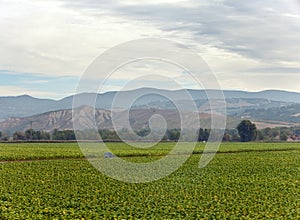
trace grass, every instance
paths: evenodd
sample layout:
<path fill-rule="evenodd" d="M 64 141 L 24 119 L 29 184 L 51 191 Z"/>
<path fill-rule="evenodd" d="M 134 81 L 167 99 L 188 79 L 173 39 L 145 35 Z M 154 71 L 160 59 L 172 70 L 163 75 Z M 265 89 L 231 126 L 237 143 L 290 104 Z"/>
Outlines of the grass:
<path fill-rule="evenodd" d="M 22 160 L 49 159 L 79 158 L 85 158 L 77 143 L 0 143 L 0 161 Z M 220 147 L 218 153 L 233 153 L 240 152 L 263 151 L 277 151 L 300 150 L 300 143 L 255 143 L 223 143 Z M 142 144 L 144 148 L 135 148 L 122 143 L 105 143 L 111 151 L 118 156 L 161 156 L 170 152 L 176 143 L 161 143 L 150 148 L 145 148 L 146 143 Z M 195 155 L 203 152 L 205 144 L 199 142 L 194 150 Z M 90 156 L 97 152 L 97 149 L 92 149 L 99 146 L 97 143 L 89 143 L 88 145 L 91 149 Z"/>
<path fill-rule="evenodd" d="M 124 219 L 178 219 L 182 218 L 187 219 L 296 219 L 300 219 L 300 157 L 299 144 L 276 143 L 224 143 L 220 149 L 220 153 L 216 155 L 209 165 L 202 169 L 198 168 L 200 154 L 195 154 L 178 170 L 165 178 L 151 183 L 135 184 L 121 182 L 107 177 L 93 168 L 86 160 L 57 160 L 4 163 L 0 164 L 0 219 Z M 83 156 L 76 144 L 34 144 L 0 144 L 1 160 L 15 159 L 58 158 L 79 158 Z M 144 150 L 130 148 L 120 143 L 114 143 L 109 146 L 120 155 L 136 155 L 130 160 L 140 162 L 149 160 L 149 156 L 141 157 L 146 152 L 150 153 L 152 159 L 158 154 L 165 154 L 173 147 L 168 143 L 160 144 L 155 148 Z M 204 144 L 198 144 L 196 151 L 200 152 L 204 148 Z"/>

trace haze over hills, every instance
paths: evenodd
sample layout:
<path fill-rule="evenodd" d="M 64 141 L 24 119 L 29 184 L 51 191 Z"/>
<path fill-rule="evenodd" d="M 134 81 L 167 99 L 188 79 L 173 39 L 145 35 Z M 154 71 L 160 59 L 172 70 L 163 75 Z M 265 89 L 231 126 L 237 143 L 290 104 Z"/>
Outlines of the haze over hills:
<path fill-rule="evenodd" d="M 179 100 L 184 101 L 186 96 L 184 90 L 175 90 L 175 91 L 147 88 L 135 89 L 137 90 L 115 92 L 107 92 L 102 94 L 84 93 L 76 95 L 82 105 L 90 105 L 92 101 L 96 98 L 95 108 L 110 109 L 112 106 L 112 102 L 117 93 L 120 98 L 113 108 L 123 108 L 127 106 L 131 97 L 138 97 L 142 94 L 148 94 L 138 99 L 133 105 L 134 106 L 148 107 L 154 104 L 156 107 L 164 109 L 163 105 L 167 104 L 168 100 L 162 96 L 170 97 L 171 100 Z M 6 119 L 10 117 L 25 117 L 43 113 L 50 111 L 65 109 L 72 109 L 73 96 L 69 96 L 59 100 L 43 99 L 36 98 L 26 95 L 11 97 L 0 97 L 0 119 Z M 275 90 L 270 90 L 258 92 L 232 91 L 228 90 L 223 92 L 228 103 L 234 108 L 239 106 L 232 106 L 232 102 L 241 102 L 238 100 L 252 104 L 253 108 L 256 104 L 260 104 L 255 108 L 266 108 L 289 105 L 291 103 L 300 103 L 300 93 Z M 204 90 L 188 90 L 194 100 L 198 100 L 200 104 L 208 99 Z M 244 102 L 240 107 L 247 106 Z M 160 102 L 160 106 L 156 105 Z M 263 107 L 259 105 L 263 103 Z"/>
<path fill-rule="evenodd" d="M 243 112 L 244 113 L 238 114 L 236 115 L 238 115 L 245 118 L 254 118 L 258 120 L 270 120 L 283 121 L 289 123 L 300 123 L 300 105 L 298 104 L 292 104 L 294 105 L 284 106 L 275 108 L 263 109 L 248 109 Z"/>
<path fill-rule="evenodd" d="M 88 106 L 96 100 L 95 104 L 96 112 L 96 121 L 99 128 L 112 129 L 112 111 L 115 117 L 124 118 L 124 110 L 130 108 L 131 120 L 131 126 L 135 129 L 141 129 L 148 126 L 149 118 L 154 114 L 159 114 L 166 118 L 169 128 L 176 128 L 180 127 L 178 120 L 178 113 L 172 101 L 174 100 L 182 107 L 189 122 L 187 126 L 195 128 L 200 125 L 194 125 L 193 107 L 191 109 L 191 101 L 183 99 L 186 97 L 185 91 L 181 90 L 172 91 L 148 88 L 143 88 L 135 90 L 118 92 L 119 99 L 117 103 L 112 107 L 113 100 L 116 96 L 117 92 L 108 92 L 103 94 L 87 93 L 78 94 L 76 98 L 81 105 L 75 107 L 81 111 L 81 117 L 72 119 L 72 107 L 74 95 L 67 97 L 60 100 L 40 99 L 26 95 L 14 97 L 0 97 L 0 131 L 11 133 L 15 131 L 23 131 L 29 128 L 32 121 L 35 129 L 39 130 L 50 131 L 56 128 L 61 130 L 68 129 L 73 129 L 73 121 L 77 120 L 79 124 L 86 128 L 93 123 L 92 117 L 92 108 Z M 282 91 L 271 90 L 259 92 L 229 91 L 224 91 L 224 93 L 227 109 L 227 128 L 235 128 L 242 118 L 247 118 L 257 122 L 260 128 L 266 127 L 283 126 L 296 126 L 300 125 L 300 93 Z M 218 99 L 214 104 L 214 106 L 210 106 L 204 90 L 188 90 L 191 96 L 194 100 L 200 113 L 201 123 L 201 127 L 209 127 L 210 116 L 211 110 L 218 113 Z M 140 97 L 134 101 L 133 106 L 128 105 L 132 97 Z M 120 126 L 116 129 L 121 129 L 124 127 Z M 171 101 L 164 97 L 170 97 Z"/>
<path fill-rule="evenodd" d="M 24 131 L 27 129 L 31 128 L 31 122 L 34 130 L 53 131 L 54 129 L 65 130 L 72 130 L 74 120 L 81 128 L 79 130 L 92 129 L 94 124 L 93 117 L 93 108 L 88 106 L 83 106 L 76 108 L 77 113 L 77 117 L 72 118 L 72 109 L 59 110 L 48 112 L 42 114 L 21 118 L 10 118 L 0 123 L 0 130 L 11 134 L 16 131 Z M 193 129 L 197 129 L 201 125 L 196 124 L 195 117 L 196 117 L 195 113 L 187 112 L 183 114 L 186 119 L 186 123 L 182 125 L 179 116 L 178 111 L 174 110 L 154 109 L 132 109 L 129 113 L 130 126 L 135 130 L 145 129 L 149 127 L 149 119 L 155 114 L 161 115 L 165 120 L 168 129 L 184 127 Z M 127 127 L 125 121 L 128 120 L 126 116 L 126 111 L 120 111 L 112 112 L 108 110 L 100 109 L 95 109 L 95 119 L 98 129 L 115 129 L 119 130 L 125 128 L 131 129 Z M 200 113 L 199 116 L 202 126 L 209 126 L 210 114 Z M 112 115 L 120 122 L 113 126 L 112 119 Z"/>
<path fill-rule="evenodd" d="M 17 117 L 9 118 L 1 122 L 0 123 L 0 130 L 11 135 L 16 131 L 24 131 L 31 128 L 31 124 L 34 130 L 53 131 L 54 129 L 63 130 L 72 130 L 74 120 L 81 127 L 80 130 L 90 129 L 93 128 L 93 108 L 88 106 L 82 106 L 75 109 L 80 112 L 76 118 L 72 118 L 72 109 L 68 109 L 52 111 L 28 117 Z M 165 119 L 169 129 L 181 127 L 180 120 L 178 113 L 175 109 L 163 109 L 150 108 L 146 109 L 131 109 L 129 112 L 129 118 L 130 126 L 135 130 L 140 130 L 149 127 L 149 119 L 154 115 L 160 115 Z M 231 116 L 228 114 L 226 127 L 230 129 L 235 128 L 242 118 L 249 118 L 256 123 L 258 128 L 285 126 L 300 126 L 300 114 L 294 114 L 290 116 L 293 118 L 298 117 L 298 121 L 281 120 L 278 118 L 270 118 L 270 110 L 266 110 L 261 113 L 268 113 L 269 118 L 264 120 L 264 117 L 258 117 L 258 118 L 243 114 Z M 126 116 L 126 111 L 120 111 L 120 110 L 112 112 L 104 109 L 95 109 L 95 119 L 98 129 L 115 129 L 119 130 L 127 127 L 125 121 L 128 120 Z M 210 126 L 211 115 L 208 113 L 199 113 L 198 115 L 200 119 L 200 125 L 196 123 L 195 117 L 196 117 L 195 113 L 189 112 L 184 112 L 183 115 L 186 121 L 182 126 L 187 128 L 196 129 L 200 127 L 205 128 L 209 128 Z M 112 115 L 117 119 L 119 123 L 116 123 L 113 127 L 112 120 Z M 248 113 L 252 111 L 258 111 L 256 110 L 250 110 L 246 112 Z M 277 111 L 273 112 L 277 117 Z"/>

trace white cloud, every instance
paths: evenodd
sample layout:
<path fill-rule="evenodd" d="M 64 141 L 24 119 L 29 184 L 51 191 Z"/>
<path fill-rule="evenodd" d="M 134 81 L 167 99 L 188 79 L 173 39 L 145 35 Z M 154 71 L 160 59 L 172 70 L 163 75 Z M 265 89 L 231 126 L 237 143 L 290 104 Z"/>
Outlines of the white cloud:
<path fill-rule="evenodd" d="M 300 58 L 299 18 L 300 6 L 297 0 L 279 1 L 281 0 L 249 1 L 208 0 L 203 1 L 183 0 L 143 0 L 139 1 L 97 0 L 46 0 L 42 1 L 34 0 L 11 0 L 1 1 L 0 14 L 0 69 L 22 72 L 27 72 L 55 76 L 74 75 L 78 76 L 82 74 L 90 63 L 105 50 L 120 43 L 144 37 L 162 37 L 188 45 L 206 60 L 218 77 L 224 89 L 237 89 L 262 90 L 267 88 L 300 90 L 296 84 Z M 113 76 L 111 80 L 119 81 L 132 79 L 143 74 L 153 73 L 153 69 L 159 69 L 160 74 L 176 78 L 192 87 L 191 82 L 185 82 L 174 69 L 163 66 L 137 66 L 124 67 L 120 73 Z M 106 88 L 117 89 L 116 83 Z M 253 82 L 254 75 L 256 80 Z"/>
<path fill-rule="evenodd" d="M 62 98 L 61 95 L 61 94 L 53 92 L 48 92 L 38 91 L 27 89 L 23 87 L 13 86 L 0 86 L 0 97 L 7 96 L 12 96 L 29 95 L 34 97 L 47 98 L 51 98 L 58 99 Z"/>
<path fill-rule="evenodd" d="M 155 30 L 151 30 L 147 25 L 140 25 L 136 22 L 125 18 L 107 15 L 106 9 L 100 10 L 96 17 L 82 10 L 73 10 L 69 8 L 60 7 L 61 4 L 50 1 L 38 1 L 33 3 L 30 1 L 10 1 L 2 6 L 2 10 L 8 12 L 0 15 L 0 27 L 1 31 L 0 40 L 1 49 L 0 54 L 1 59 L 0 68 L 22 72 L 41 73 L 49 75 L 78 75 L 82 73 L 92 60 L 106 49 L 111 47 L 121 42 L 141 37 L 144 33 L 155 34 Z"/>

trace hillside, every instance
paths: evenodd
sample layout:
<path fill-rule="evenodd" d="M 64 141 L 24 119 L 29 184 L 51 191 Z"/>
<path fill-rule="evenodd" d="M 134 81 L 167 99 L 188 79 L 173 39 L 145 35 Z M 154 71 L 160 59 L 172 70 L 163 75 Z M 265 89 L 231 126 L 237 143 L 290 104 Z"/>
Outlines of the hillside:
<path fill-rule="evenodd" d="M 283 106 L 279 108 L 275 108 L 261 109 L 250 109 L 246 110 L 241 114 L 236 116 L 240 116 L 244 118 L 255 119 L 259 120 L 272 121 L 280 121 L 290 123 L 300 123 L 300 104 L 292 104 L 294 105 Z"/>
<path fill-rule="evenodd" d="M 27 95 L 21 95 L 23 96 L 9 97 L 0 97 L 0 121 L 12 117 L 26 117 L 51 111 L 66 109 L 72 109 L 73 96 L 66 97 L 60 100 L 42 99 L 35 98 Z M 272 90 L 257 92 L 233 91 L 224 91 L 224 95 L 230 107 L 229 112 L 235 109 L 239 111 L 243 109 L 244 106 L 251 106 L 248 104 L 251 104 L 253 108 L 262 108 L 281 107 L 281 105 L 288 105 L 291 103 L 300 103 L 300 93 Z M 166 109 L 163 105 L 166 105 L 168 101 L 165 97 L 169 97 L 173 100 L 181 100 L 184 102 L 184 90 L 177 90 L 173 91 L 149 88 L 142 88 L 134 90 L 119 92 L 120 100 L 114 107 L 117 108 L 126 108 L 131 97 L 138 97 L 142 94 L 148 94 L 138 99 L 134 104 L 134 106 L 149 106 L 157 108 Z M 80 105 L 89 105 L 96 98 L 95 108 L 110 109 L 112 105 L 113 98 L 116 96 L 117 92 L 107 92 L 102 94 L 87 93 L 77 94 L 77 100 L 80 100 Z M 204 90 L 188 90 L 195 101 L 196 100 L 200 104 L 208 99 Z M 160 103 L 160 106 L 152 106 L 153 103 Z M 262 102 L 266 103 L 260 106 Z M 209 90 L 213 92 L 215 90 Z"/>
<path fill-rule="evenodd" d="M 68 129 L 73 129 L 73 122 L 78 122 L 76 123 L 82 130 L 86 129 L 93 128 L 93 108 L 87 106 L 83 106 L 76 109 L 78 116 L 72 119 L 72 109 L 52 111 L 45 113 L 28 117 L 18 118 L 19 117 L 10 118 L 0 123 L 0 130 L 11 134 L 16 131 L 24 131 L 30 128 L 32 123 L 32 127 L 36 130 L 51 131 L 55 129 L 63 130 Z M 154 115 L 159 115 L 163 116 L 167 123 L 168 129 L 181 127 L 179 115 L 176 110 L 152 109 L 132 109 L 129 113 L 130 126 L 135 130 L 137 130 L 149 127 L 149 119 Z M 116 129 L 129 128 L 127 124 L 126 111 L 117 111 L 113 112 L 102 109 L 96 109 L 95 114 L 96 124 L 99 129 L 110 129 L 114 128 Z M 200 125 L 196 123 L 195 117 L 196 117 L 195 113 L 187 112 L 182 116 L 186 118 L 185 122 L 187 122 L 181 126 L 188 128 L 193 128 L 197 129 Z M 210 114 L 200 113 L 199 117 L 201 121 L 201 126 L 208 127 L 210 122 Z M 118 121 L 114 127 L 112 123 L 112 115 Z M 156 124 L 160 122 L 158 117 Z"/>
<path fill-rule="evenodd" d="M 200 126 L 195 124 L 195 120 L 194 109 L 191 101 L 184 100 L 184 91 L 180 90 L 172 91 L 147 88 L 142 88 L 137 90 L 123 91 L 118 94 L 120 98 L 114 108 L 110 111 L 116 92 L 108 92 L 103 94 L 85 93 L 79 94 L 75 97 L 79 104 L 75 109 L 80 112 L 79 117 L 72 119 L 72 106 L 74 96 L 70 96 L 60 100 L 43 99 L 39 99 L 25 95 L 14 97 L 0 97 L 0 131 L 11 133 L 15 131 L 23 131 L 31 127 L 31 122 L 34 129 L 38 130 L 51 131 L 54 129 L 66 130 L 64 129 L 73 129 L 73 122 L 79 122 L 77 124 L 84 129 L 92 127 L 93 121 L 91 117 L 93 109 L 90 105 L 95 101 L 96 113 L 95 115 L 98 128 L 112 129 L 112 117 L 119 120 L 114 127 L 117 129 L 128 128 L 125 109 L 130 108 L 130 126 L 135 130 L 149 127 L 149 119 L 155 114 L 163 116 L 168 123 L 169 128 L 180 128 L 179 116 L 174 103 L 164 97 L 168 97 L 172 100 L 176 100 L 177 104 L 184 110 L 184 115 L 187 119 L 187 125 L 182 125 L 191 128 L 197 128 Z M 271 91 L 254 92 L 234 91 L 224 91 L 227 111 L 227 128 L 235 128 L 241 119 L 247 118 L 257 123 L 259 128 L 282 126 L 295 126 L 300 124 L 300 102 L 300 94 L 283 91 Z M 215 100 L 211 107 L 203 90 L 188 90 L 197 106 L 201 120 L 201 127 L 209 127 L 211 110 L 218 112 L 222 100 Z M 139 97 L 130 107 L 129 100 L 133 97 Z"/>

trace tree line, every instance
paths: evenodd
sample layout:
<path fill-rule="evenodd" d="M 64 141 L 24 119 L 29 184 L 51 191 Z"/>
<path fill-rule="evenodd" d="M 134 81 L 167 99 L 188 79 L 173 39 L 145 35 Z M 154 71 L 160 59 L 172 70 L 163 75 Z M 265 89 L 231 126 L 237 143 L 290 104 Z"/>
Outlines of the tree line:
<path fill-rule="evenodd" d="M 290 138 L 292 140 L 299 140 L 300 142 L 300 127 L 278 127 L 272 128 L 268 127 L 263 129 L 257 129 L 255 124 L 253 123 L 249 120 L 242 120 L 238 125 L 236 129 L 232 130 L 226 130 L 224 136 L 223 140 L 226 141 L 239 141 L 243 142 L 254 141 L 286 141 Z"/>
<path fill-rule="evenodd" d="M 31 129 L 27 129 L 25 132 L 21 131 L 17 131 L 13 133 L 12 138 L 7 135 L 3 135 L 0 131 L 0 140 L 5 141 L 11 140 L 18 141 L 54 140 L 74 140 L 78 139 L 79 140 L 98 140 L 100 134 L 101 139 L 105 141 L 121 141 L 121 138 L 118 136 L 124 137 L 129 140 L 133 140 L 137 138 L 137 137 L 141 137 L 141 139 L 151 133 L 151 131 L 147 129 L 144 129 L 133 132 L 127 129 L 122 129 L 117 132 L 113 130 L 105 129 L 99 129 L 98 131 L 92 130 L 77 131 L 69 130 L 61 130 L 55 129 L 51 132 L 39 131 Z M 175 141 L 179 139 L 180 133 L 180 129 L 170 129 L 165 132 L 165 134 L 161 139 L 160 132 L 154 133 L 150 136 L 149 135 L 149 140 L 163 140 L 167 141 L 168 140 Z"/>
<path fill-rule="evenodd" d="M 161 138 L 161 132 L 153 132 L 149 129 L 143 129 L 133 132 L 127 129 L 122 129 L 117 132 L 113 130 L 105 129 L 94 130 L 76 131 L 76 135 L 73 130 L 61 130 L 55 129 L 51 132 L 33 130 L 28 128 L 25 132 L 21 131 L 17 131 L 13 133 L 12 137 L 0 132 L 0 140 L 5 141 L 13 140 L 18 141 L 43 140 L 66 140 L 64 141 L 73 140 L 98 140 L 100 136 L 103 141 L 121 141 L 121 139 L 136 140 L 140 137 L 141 141 L 146 135 L 149 140 L 178 141 L 181 134 L 181 129 L 167 129 L 165 133 Z M 244 142 L 253 141 L 274 141 L 276 140 L 285 141 L 289 138 L 300 138 L 300 127 L 285 127 L 267 128 L 258 130 L 255 124 L 248 120 L 242 120 L 239 124 L 236 129 L 226 129 L 223 137 L 223 141 L 240 141 Z M 197 134 L 197 140 L 202 142 L 207 141 L 211 133 L 210 129 L 200 128 Z M 192 137 L 185 134 L 183 140 L 187 141 L 191 141 Z"/>

